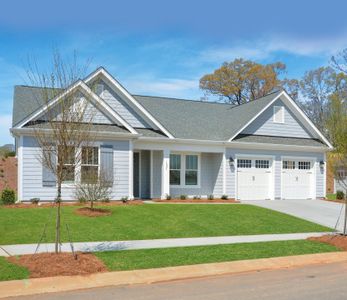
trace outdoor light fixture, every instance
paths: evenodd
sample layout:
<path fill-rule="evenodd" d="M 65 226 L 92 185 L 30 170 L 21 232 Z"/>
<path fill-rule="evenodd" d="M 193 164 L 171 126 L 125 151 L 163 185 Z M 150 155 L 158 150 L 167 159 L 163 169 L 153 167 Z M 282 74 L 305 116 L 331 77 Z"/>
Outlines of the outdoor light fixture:
<path fill-rule="evenodd" d="M 321 168 L 323 168 L 325 163 L 324 161 L 320 161 L 320 163 L 319 163 Z"/>
<path fill-rule="evenodd" d="M 234 165 L 234 159 L 231 157 L 229 157 L 229 165 L 232 166 Z"/>

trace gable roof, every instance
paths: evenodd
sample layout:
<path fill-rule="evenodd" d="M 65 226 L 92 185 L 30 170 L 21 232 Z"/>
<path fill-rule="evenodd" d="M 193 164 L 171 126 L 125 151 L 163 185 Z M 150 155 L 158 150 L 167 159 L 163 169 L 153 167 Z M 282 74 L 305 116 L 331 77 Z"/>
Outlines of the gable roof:
<path fill-rule="evenodd" d="M 229 104 L 178 99 L 174 98 L 155 97 L 147 96 L 134 95 L 135 99 L 143 105 L 148 110 L 177 138 L 186 139 L 206 140 L 219 141 L 226 141 L 235 133 L 239 130 L 260 110 L 281 93 L 275 92 L 251 102 L 236 106 Z"/>
<path fill-rule="evenodd" d="M 128 123 L 121 124 L 130 131 L 149 137 L 171 138 L 210 141 L 220 141 L 224 142 L 237 140 L 240 141 L 240 135 L 243 129 L 256 119 L 263 111 L 279 98 L 283 98 L 292 109 L 297 110 L 299 115 L 305 126 L 308 126 L 315 136 L 319 137 L 323 144 L 315 142 L 306 142 L 313 146 L 321 146 L 325 144 L 331 148 L 330 144 L 289 96 L 283 90 L 275 91 L 265 96 L 250 102 L 240 105 L 234 105 L 222 103 L 208 102 L 171 98 L 137 95 L 130 95 L 104 68 L 100 68 L 85 79 L 88 81 L 92 80 L 93 76 L 104 76 L 139 108 L 145 112 L 147 116 L 154 120 L 160 130 L 142 130 L 138 128 L 128 128 Z M 38 110 L 43 104 L 38 101 L 40 93 L 42 94 L 42 88 L 23 86 L 15 86 L 14 92 L 13 115 L 13 127 L 21 123 Z M 281 139 L 276 139 L 281 143 L 285 143 L 289 144 L 295 140 Z M 80 87 L 90 90 L 84 81 L 80 81 Z M 259 137 L 253 138 L 253 142 L 259 142 Z M 117 114 L 116 110 L 110 107 L 110 110 L 115 114 Z M 115 127 L 110 127 L 111 132 L 116 132 Z M 245 142 L 251 142 L 250 137 L 246 138 Z M 269 137 L 265 142 L 272 143 Z M 95 96 L 97 101 L 101 100 L 96 94 Z M 105 106 L 110 106 L 106 101 Z"/>

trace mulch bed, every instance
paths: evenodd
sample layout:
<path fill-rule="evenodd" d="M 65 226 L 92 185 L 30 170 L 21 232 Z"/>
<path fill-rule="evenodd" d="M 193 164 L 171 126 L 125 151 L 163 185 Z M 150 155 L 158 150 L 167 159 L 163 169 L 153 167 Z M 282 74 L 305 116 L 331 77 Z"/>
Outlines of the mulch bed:
<path fill-rule="evenodd" d="M 340 203 L 344 204 L 346 201 L 342 199 L 335 199 L 331 200 L 327 199 L 322 199 L 329 202 L 333 202 Z"/>
<path fill-rule="evenodd" d="M 153 201 L 155 202 L 172 203 L 240 203 L 240 202 L 234 199 L 222 200 L 224 199 L 215 199 L 211 200 L 205 199 L 188 199 L 184 200 L 180 199 L 176 199 L 166 200 L 157 199 Z"/>
<path fill-rule="evenodd" d="M 33 204 L 29 202 L 25 202 L 23 203 L 19 203 L 11 205 L 5 205 L 2 207 L 11 208 L 28 208 L 47 207 L 51 207 L 55 205 L 55 203 L 53 202 L 41 202 L 38 204 Z M 121 206 L 138 205 L 142 205 L 144 201 L 140 200 L 134 200 L 128 201 L 124 203 L 122 201 L 116 200 L 115 201 L 105 202 L 95 202 L 95 205 L 100 206 Z M 61 206 L 82 206 L 86 205 L 84 203 L 74 202 L 63 202 L 62 201 Z"/>
<path fill-rule="evenodd" d="M 101 272 L 107 272 L 108 270 L 102 261 L 92 254 L 88 253 L 77 253 L 77 260 L 73 257 L 72 253 L 61 253 L 57 254 L 51 253 L 39 253 L 41 254 L 23 255 L 19 257 L 15 257 L 15 256 L 7 258 L 9 262 L 28 268 L 30 274 L 30 278 L 34 278 L 56 276 L 79 275 L 84 275 Z"/>
<path fill-rule="evenodd" d="M 112 212 L 111 211 L 107 209 L 95 208 L 91 209 L 90 207 L 85 207 L 77 209 L 75 211 L 76 214 L 84 216 L 93 217 L 106 216 L 111 215 Z"/>
<path fill-rule="evenodd" d="M 323 235 L 325 236 L 317 237 L 312 237 L 308 238 L 308 240 L 320 242 L 332 245 L 342 250 L 347 251 L 347 236 L 339 235 Z"/>

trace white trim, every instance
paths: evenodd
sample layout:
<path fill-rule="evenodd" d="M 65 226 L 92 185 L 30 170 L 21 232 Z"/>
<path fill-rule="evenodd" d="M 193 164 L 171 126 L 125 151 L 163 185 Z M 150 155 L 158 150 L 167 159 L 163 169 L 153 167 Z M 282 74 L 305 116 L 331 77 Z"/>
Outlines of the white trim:
<path fill-rule="evenodd" d="M 153 199 L 153 150 L 149 150 L 150 152 L 150 198 Z"/>
<path fill-rule="evenodd" d="M 201 188 L 201 153 L 193 152 L 184 152 L 174 151 L 169 154 L 171 154 L 180 155 L 181 159 L 180 179 L 180 185 L 171 185 L 170 183 L 170 188 Z M 186 163 L 185 165 L 187 155 L 193 155 L 197 156 L 198 160 L 197 179 L 197 185 L 187 185 L 186 186 L 185 181 Z M 170 172 L 170 167 L 169 170 Z"/>
<path fill-rule="evenodd" d="M 237 153 L 236 152 L 234 161 L 235 175 L 235 199 L 238 199 L 238 168 L 237 163 L 238 159 L 250 159 L 252 160 L 252 168 L 254 167 L 253 165 L 253 161 L 254 161 L 258 159 L 271 159 L 271 167 L 269 168 L 271 171 L 269 194 L 270 200 L 275 200 L 275 158 L 277 158 L 273 155 L 269 155 L 261 154 L 260 155 L 256 154 L 247 154 Z"/>
<path fill-rule="evenodd" d="M 327 193 L 326 189 L 327 187 L 327 166 L 326 153 L 322 154 L 324 155 L 324 167 L 323 165 L 324 171 L 323 177 L 324 183 L 323 193 L 324 195 L 322 196 L 326 197 Z M 320 169 L 320 164 L 319 167 Z"/>
<path fill-rule="evenodd" d="M 282 96 L 284 96 L 284 99 L 290 103 L 292 105 L 296 112 L 298 112 L 301 118 L 307 122 L 308 124 L 313 130 L 325 143 L 330 149 L 330 150 L 334 148 L 331 144 L 317 128 L 301 109 L 298 106 L 285 91 L 283 91 L 278 95 L 269 103 L 258 113 L 244 126 L 235 134 L 228 140 L 230 142 L 239 134 L 246 128 L 260 115 L 278 99 Z"/>
<path fill-rule="evenodd" d="M 223 179 L 222 184 L 222 194 L 225 195 L 226 195 L 226 182 L 227 166 L 226 149 L 225 147 L 222 159 L 222 181 Z"/>
<path fill-rule="evenodd" d="M 17 178 L 17 183 L 18 195 L 17 200 L 18 202 L 24 200 L 23 197 L 23 146 L 23 137 L 22 135 L 17 139 L 19 139 L 18 144 L 17 155 L 18 163 L 17 167 L 18 171 Z"/>
<path fill-rule="evenodd" d="M 315 199 L 317 194 L 317 174 L 316 170 L 317 166 L 317 158 L 315 157 L 296 156 L 292 156 L 282 155 L 284 156 L 280 156 L 280 165 L 281 163 L 280 171 L 280 175 L 281 181 L 280 179 L 281 185 L 281 200 L 285 199 L 287 199 L 283 197 L 283 188 L 284 184 L 283 179 L 283 160 L 295 160 L 293 161 L 297 162 L 300 160 L 306 161 L 310 161 L 312 165 L 310 171 L 312 172 L 311 174 L 312 176 L 310 184 L 310 194 L 311 198 L 309 199 Z"/>
<path fill-rule="evenodd" d="M 166 199 L 166 195 L 170 195 L 170 175 L 169 177 L 170 171 L 170 165 L 169 167 L 170 161 L 170 150 L 168 149 L 164 149 L 163 152 L 163 156 L 161 170 L 161 199 Z"/>
<path fill-rule="evenodd" d="M 133 143 L 130 139 L 129 144 L 129 152 L 128 150 L 129 156 L 129 179 L 128 177 L 129 183 L 129 192 L 128 190 L 129 196 L 129 200 L 133 200 L 134 199 L 133 190 Z"/>
<path fill-rule="evenodd" d="M 136 99 L 111 75 L 102 67 L 98 69 L 93 73 L 88 76 L 84 81 L 87 83 L 89 82 L 99 75 L 101 75 L 105 78 L 110 82 L 139 109 L 148 119 L 152 122 L 163 132 L 171 139 L 175 138 L 174 137 L 164 126 L 160 124 L 160 122 L 155 119 Z"/>

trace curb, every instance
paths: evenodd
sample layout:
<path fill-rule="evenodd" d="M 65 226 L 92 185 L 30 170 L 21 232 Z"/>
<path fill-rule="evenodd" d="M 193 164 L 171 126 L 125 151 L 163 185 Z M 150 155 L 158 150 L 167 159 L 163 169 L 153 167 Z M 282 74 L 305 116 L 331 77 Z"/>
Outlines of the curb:
<path fill-rule="evenodd" d="M 203 264 L 184 266 L 139 270 L 99 273 L 82 276 L 62 276 L 0 282 L 0 298 L 32 295 L 46 293 L 63 292 L 75 290 L 101 287 L 126 285 L 135 284 L 148 284 L 158 282 L 196 278 L 203 277 L 259 271 L 272 270 L 297 267 L 309 265 L 331 263 L 347 261 L 347 252 L 333 252 L 331 253 L 324 253 L 282 257 L 259 259 L 217 263 Z"/>

